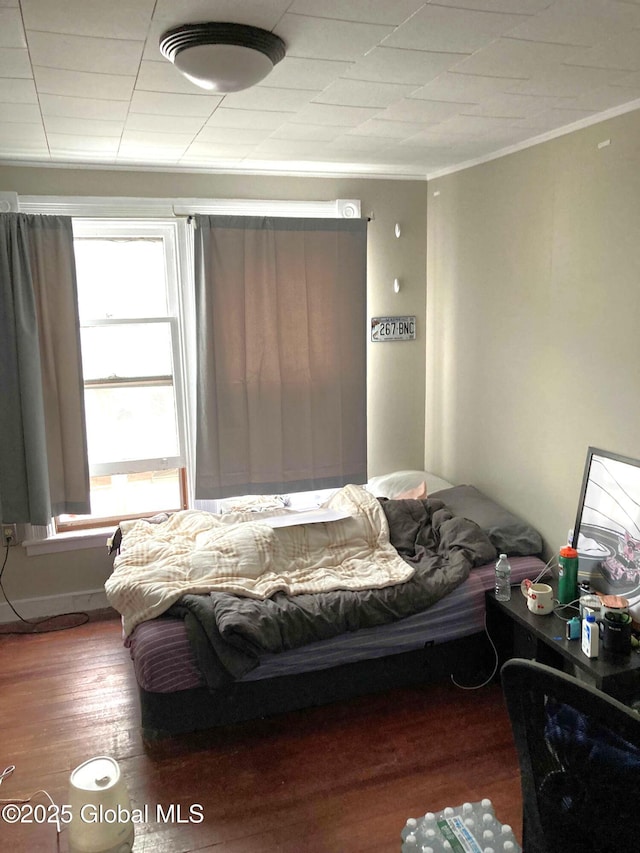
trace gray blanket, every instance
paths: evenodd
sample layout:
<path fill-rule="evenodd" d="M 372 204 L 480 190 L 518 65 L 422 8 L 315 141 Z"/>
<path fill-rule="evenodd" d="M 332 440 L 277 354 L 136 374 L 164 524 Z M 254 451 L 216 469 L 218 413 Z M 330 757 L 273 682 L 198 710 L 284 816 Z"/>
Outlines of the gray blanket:
<path fill-rule="evenodd" d="M 416 568 L 414 574 L 407 582 L 380 589 L 355 591 L 346 590 L 290 597 L 280 592 L 264 601 L 218 592 L 202 595 L 184 595 L 167 613 L 183 618 L 196 659 L 209 688 L 214 689 L 240 678 L 259 665 L 261 655 L 268 652 L 276 653 L 366 627 L 379 626 L 412 615 L 433 605 L 465 580 L 473 567 L 495 560 L 496 552 L 490 540 L 477 524 L 464 518 L 456 517 L 437 499 L 415 500 L 380 500 L 389 524 L 391 543 L 405 560 Z"/>

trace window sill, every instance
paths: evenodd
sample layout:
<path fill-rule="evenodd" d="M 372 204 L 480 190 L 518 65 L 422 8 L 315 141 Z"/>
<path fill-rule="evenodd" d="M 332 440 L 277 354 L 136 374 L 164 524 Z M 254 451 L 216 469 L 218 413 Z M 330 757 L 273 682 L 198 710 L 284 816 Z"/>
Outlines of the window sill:
<path fill-rule="evenodd" d="M 33 556 L 74 550 L 97 549 L 107 549 L 107 539 L 113 535 L 114 527 L 75 531 L 56 534 L 45 539 L 33 539 L 22 542 L 28 556 Z"/>

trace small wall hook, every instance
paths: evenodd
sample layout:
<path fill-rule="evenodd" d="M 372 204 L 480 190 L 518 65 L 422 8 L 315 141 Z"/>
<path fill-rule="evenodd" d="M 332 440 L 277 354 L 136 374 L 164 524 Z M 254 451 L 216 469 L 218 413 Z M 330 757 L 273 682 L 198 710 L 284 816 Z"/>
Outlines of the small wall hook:
<path fill-rule="evenodd" d="M 399 293 L 400 289 L 400 280 L 397 278 L 395 278 L 393 284 L 393 289 L 396 294 Z"/>
<path fill-rule="evenodd" d="M 400 238 L 402 232 L 401 231 L 401 227 L 399 223 L 396 223 L 395 226 L 394 230 L 396 238 Z"/>

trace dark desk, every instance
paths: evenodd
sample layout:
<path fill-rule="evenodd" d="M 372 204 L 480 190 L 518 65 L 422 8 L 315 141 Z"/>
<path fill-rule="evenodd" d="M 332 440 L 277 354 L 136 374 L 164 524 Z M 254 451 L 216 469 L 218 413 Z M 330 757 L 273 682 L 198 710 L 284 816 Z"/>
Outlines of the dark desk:
<path fill-rule="evenodd" d="M 566 619 L 578 614 L 577 610 L 566 608 L 562 611 L 564 619 L 554 613 L 542 616 L 531 614 L 518 585 L 512 588 L 511 600 L 507 602 L 497 601 L 493 590 L 486 593 L 487 630 L 497 649 L 500 663 L 514 656 L 533 659 L 575 675 L 603 691 L 625 702 L 640 699 L 640 654 L 633 650 L 629 656 L 615 656 L 604 650 L 600 641 L 599 657 L 594 659 L 587 658 L 581 650 L 581 639 L 566 640 Z"/>

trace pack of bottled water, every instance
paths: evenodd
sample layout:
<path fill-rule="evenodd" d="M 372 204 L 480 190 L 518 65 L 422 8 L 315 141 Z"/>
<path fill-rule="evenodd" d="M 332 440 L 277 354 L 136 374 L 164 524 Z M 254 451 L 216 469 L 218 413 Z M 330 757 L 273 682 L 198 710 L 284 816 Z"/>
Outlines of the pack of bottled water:
<path fill-rule="evenodd" d="M 490 799 L 484 799 L 475 803 L 465 803 L 457 807 L 448 807 L 436 813 L 430 812 L 419 818 L 409 818 L 401 832 L 402 846 L 402 853 L 522 853 L 522 849 L 515 839 L 512 829 L 509 825 L 500 823 L 497 819 Z"/>

